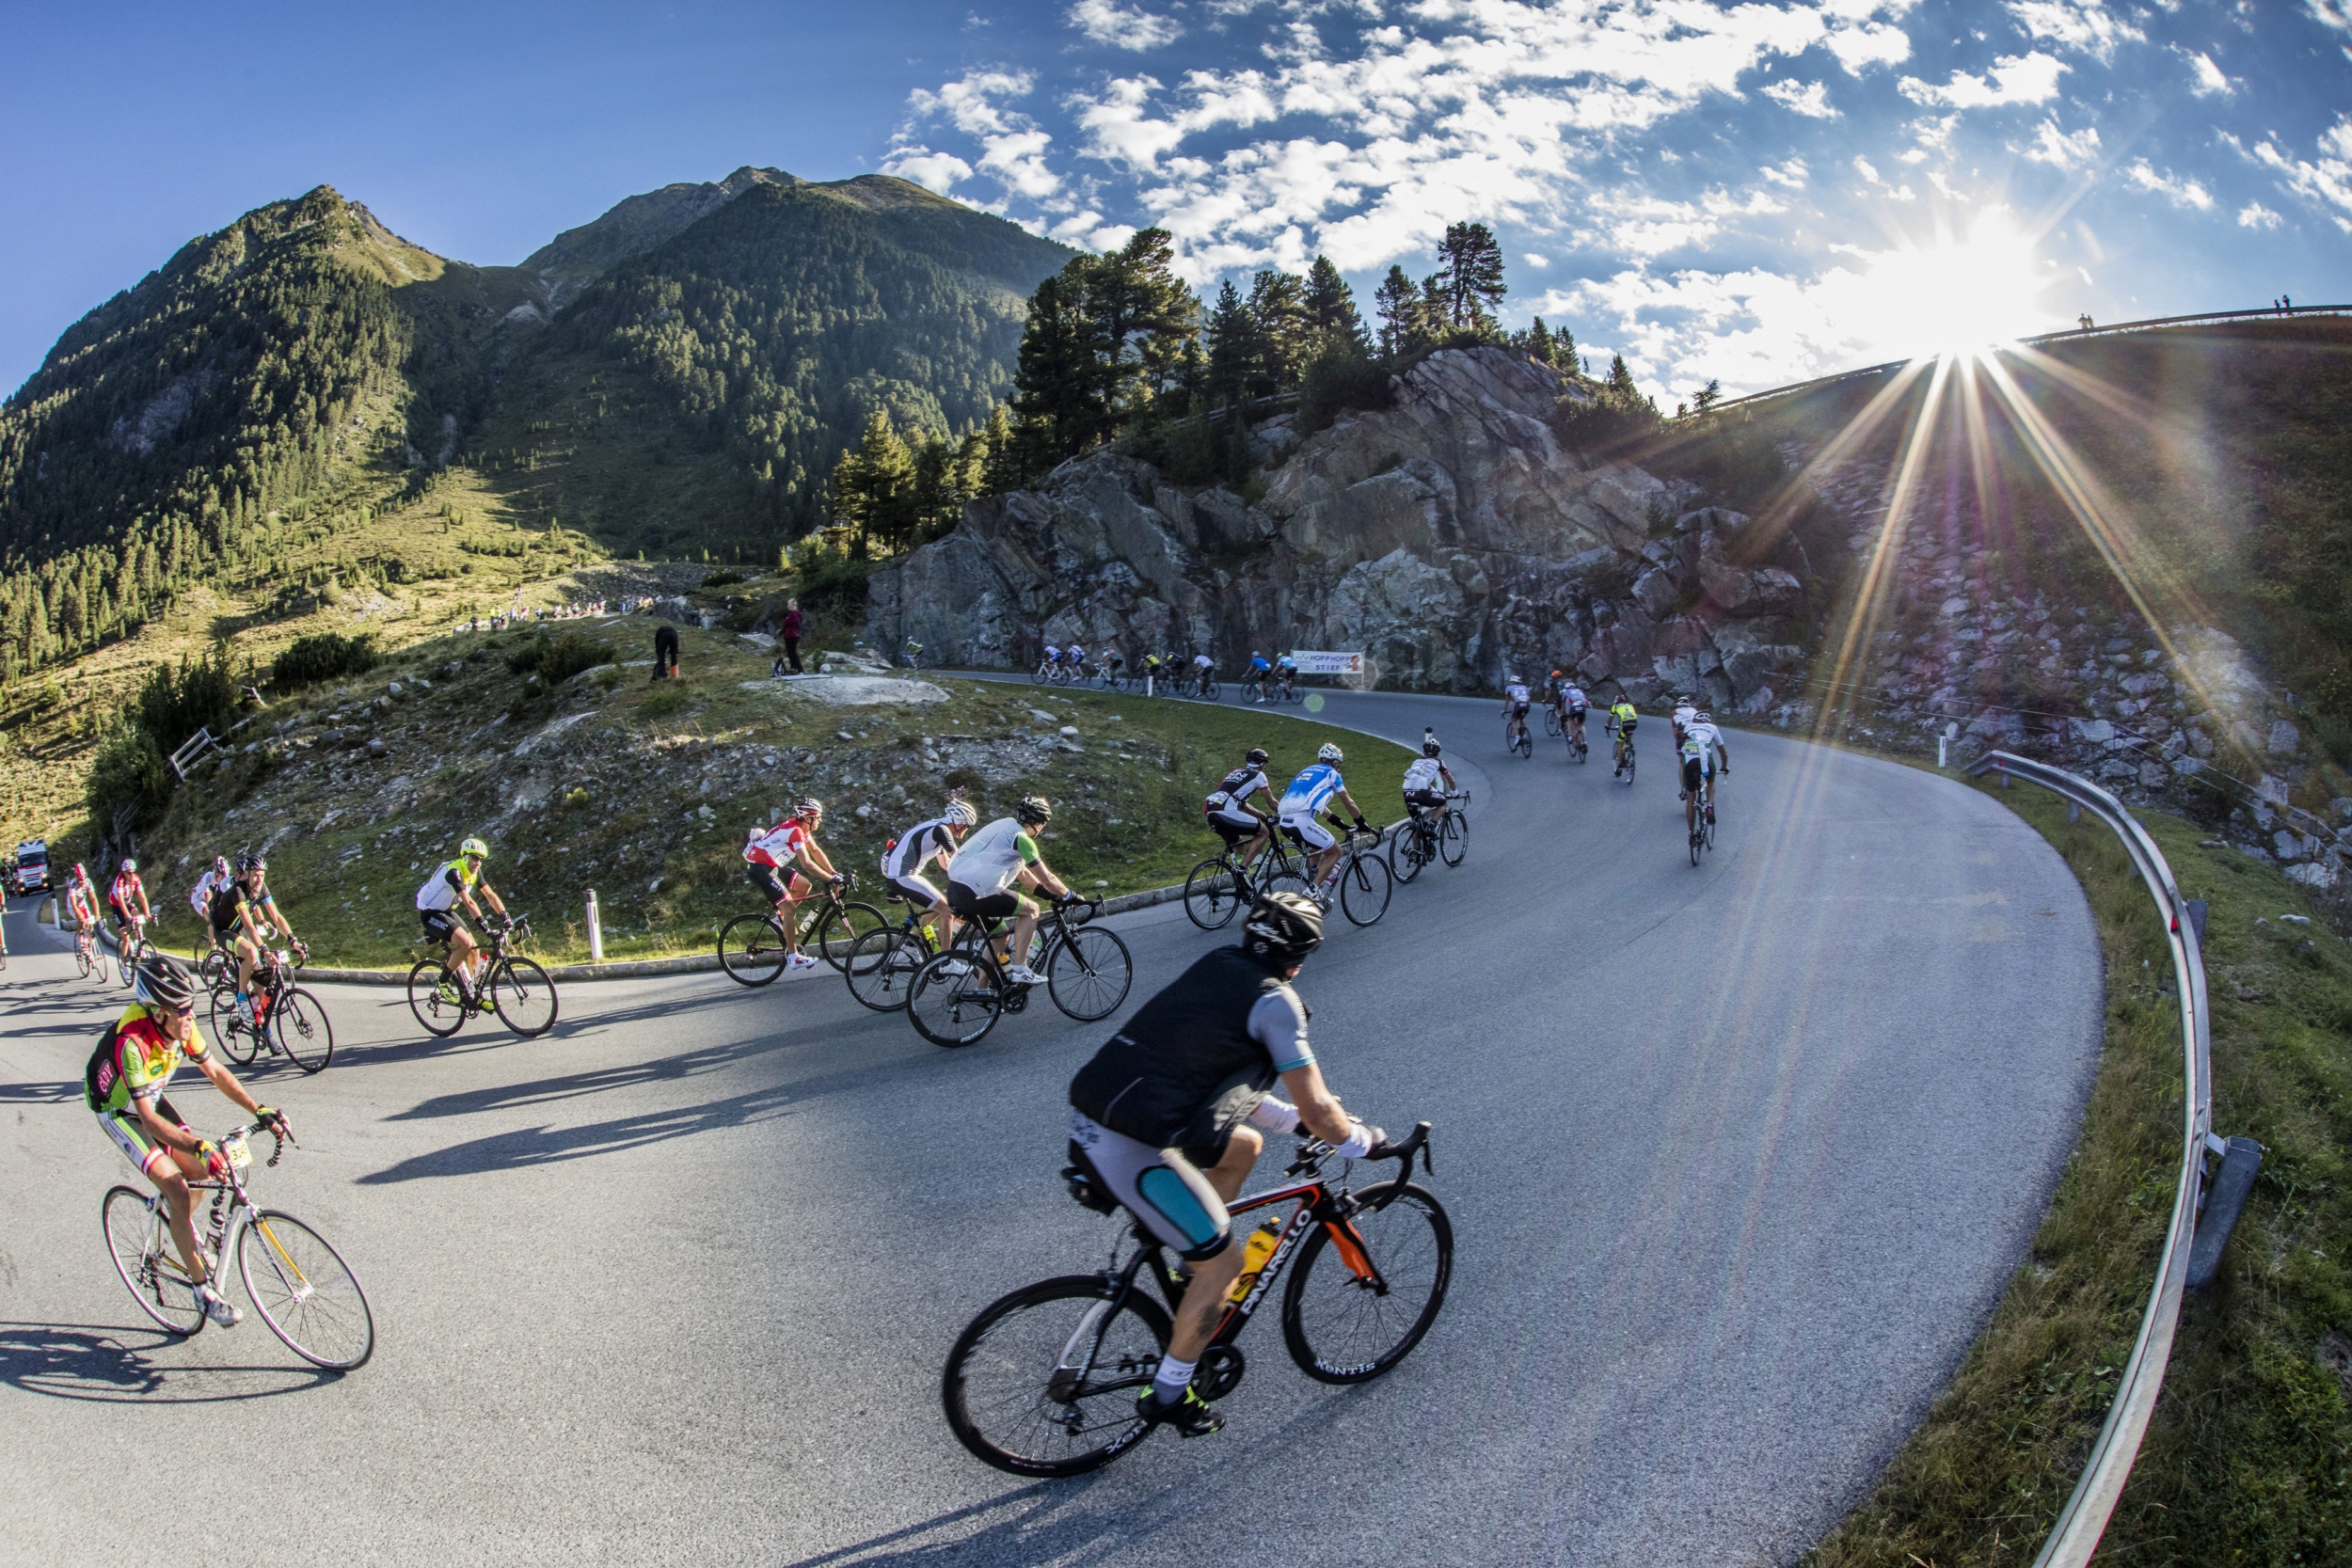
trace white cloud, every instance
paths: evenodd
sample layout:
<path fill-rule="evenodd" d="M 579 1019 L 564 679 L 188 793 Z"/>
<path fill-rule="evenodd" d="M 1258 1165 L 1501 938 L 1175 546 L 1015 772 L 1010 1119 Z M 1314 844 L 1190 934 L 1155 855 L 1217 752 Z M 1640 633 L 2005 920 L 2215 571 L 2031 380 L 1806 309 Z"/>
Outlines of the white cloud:
<path fill-rule="evenodd" d="M 1899 26 L 1876 22 L 1861 21 L 1832 28 L 1822 42 L 1849 73 L 1860 77 L 1870 66 L 1898 64 L 1910 56 L 1910 40 Z M 1908 5 L 1885 8 L 1899 15 Z"/>
<path fill-rule="evenodd" d="M 1136 52 L 1159 48 L 1179 37 L 1184 29 L 1171 18 L 1145 11 L 1139 7 L 1120 5 L 1117 0 L 1079 0 L 1067 12 L 1070 23 L 1095 42 Z"/>
<path fill-rule="evenodd" d="M 2070 68 L 2055 57 L 2037 50 L 2026 55 L 1998 57 L 1988 76 L 1955 71 L 1947 84 L 1938 87 L 1914 77 L 1901 78 L 1899 85 L 1902 94 L 1921 103 L 1964 109 L 2026 103 L 2040 103 L 2057 95 L 2058 75 Z"/>
<path fill-rule="evenodd" d="M 2060 132 L 2054 119 L 2046 119 L 2039 125 L 2034 144 L 2025 149 L 2023 154 L 2027 160 L 2046 164 L 2062 170 L 2092 162 L 2098 157 L 2101 143 L 2097 129 L 2089 127 L 2071 135 Z"/>
<path fill-rule="evenodd" d="M 2210 211 L 2215 205 L 2214 198 L 2202 184 L 2194 179 L 2158 172 L 2144 159 L 2138 159 L 2122 170 L 2126 182 L 2136 188 L 2162 196 L 2174 206 L 2186 210 Z"/>
<path fill-rule="evenodd" d="M 2027 36 L 2089 55 L 2105 64 L 2111 63 L 2119 41 L 2144 41 L 2144 31 L 2118 18 L 2097 0 L 2012 0 L 2007 8 Z"/>
<path fill-rule="evenodd" d="M 1884 182 L 1876 167 L 1865 156 L 1857 155 L 1852 159 L 1852 167 L 1869 183 L 1875 185 L 1883 185 Z"/>
<path fill-rule="evenodd" d="M 1819 82 L 1802 83 L 1784 77 L 1768 85 L 1762 89 L 1764 94 L 1791 111 L 1804 117 L 1827 119 L 1838 118 L 1839 112 L 1827 103 L 1825 84 Z"/>
<path fill-rule="evenodd" d="M 882 172 L 913 181 L 943 195 L 950 193 L 957 181 L 972 178 L 973 168 L 964 160 L 950 153 L 937 152 L 919 145 L 911 145 L 894 150 L 882 166 Z"/>
<path fill-rule="evenodd" d="M 2192 92 L 2199 97 L 2233 95 L 2234 86 L 2205 53 L 2177 50 L 2188 64 L 2192 73 Z"/>
<path fill-rule="evenodd" d="M 1547 257 L 1534 253 L 1525 253 L 1522 257 L 1523 261 L 1533 269 L 1540 270 L 1549 268 L 1551 261 Z"/>
<path fill-rule="evenodd" d="M 1792 157 L 1778 166 L 1766 166 L 1757 172 L 1768 182 L 1793 189 L 1801 189 L 1806 184 L 1809 177 L 1809 168 L 1802 157 Z"/>
<path fill-rule="evenodd" d="M 2352 0 L 2306 0 L 2306 8 L 2310 15 L 2324 25 L 2346 33 L 2352 33 Z"/>
<path fill-rule="evenodd" d="M 2334 208 L 2326 214 L 2346 232 L 2352 232 L 2352 117 L 2340 116 L 2334 125 L 2318 138 L 2319 158 L 2305 162 L 2285 152 L 2268 138 L 2253 147 L 2251 156 L 2279 174 L 2282 187 L 2324 209 Z"/>
<path fill-rule="evenodd" d="M 2284 221 L 2280 214 L 2266 208 L 2258 201 L 2252 201 L 2237 213 L 2236 221 L 2240 227 L 2257 230 L 2277 230 Z"/>
<path fill-rule="evenodd" d="M 1005 109 L 997 100 L 1024 98 L 1034 89 L 1034 77 L 1027 72 L 975 71 L 934 90 L 918 89 L 910 95 L 909 125 L 938 119 L 975 138 L 979 147 L 978 167 L 993 175 L 1010 194 L 1035 202 L 1056 195 L 1062 182 L 1044 158 L 1053 138 L 1025 115 Z M 901 128 L 885 168 L 917 180 L 913 160 L 925 160 L 923 166 L 935 175 L 947 171 L 940 154 L 914 142 L 909 129 Z M 970 178 L 971 166 L 964 164 L 962 177 Z"/>

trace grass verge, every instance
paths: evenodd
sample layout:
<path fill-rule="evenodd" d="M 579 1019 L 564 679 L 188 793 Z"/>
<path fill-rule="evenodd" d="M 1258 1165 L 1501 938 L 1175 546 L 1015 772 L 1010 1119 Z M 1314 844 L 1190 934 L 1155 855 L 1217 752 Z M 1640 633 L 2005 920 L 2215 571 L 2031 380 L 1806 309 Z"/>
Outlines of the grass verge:
<path fill-rule="evenodd" d="M 2211 993 L 2216 1128 L 2257 1139 L 2268 1149 L 2260 1180 L 2214 1285 L 2185 1304 L 2160 1404 L 2099 1557 L 2137 1564 L 2344 1563 L 2352 1559 L 2352 1197 L 2346 1182 L 2352 1111 L 2352 952 L 2311 914 L 2300 887 L 2176 816 L 2142 815 L 2185 894 L 2211 901 L 2205 957 Z M 2089 819 L 2070 825 L 2059 799 L 2022 784 L 1999 796 L 2059 849 L 2085 887 L 2106 960 L 2107 1039 L 2080 1138 L 2027 1259 L 1956 1376 L 1861 1505 L 1805 1560 L 1810 1568 L 1956 1568 L 2029 1563 L 2069 1494 L 2110 1403 L 2152 1284 L 2176 1180 L 2182 1108 L 2181 1034 L 2165 943 L 2147 894 L 2111 832 Z"/>

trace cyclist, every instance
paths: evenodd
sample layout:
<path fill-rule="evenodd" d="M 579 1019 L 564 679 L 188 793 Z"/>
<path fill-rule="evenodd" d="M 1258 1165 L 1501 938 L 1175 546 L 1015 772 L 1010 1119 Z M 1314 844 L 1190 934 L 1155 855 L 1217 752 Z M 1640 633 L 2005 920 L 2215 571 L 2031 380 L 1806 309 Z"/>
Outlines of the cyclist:
<path fill-rule="evenodd" d="M 1317 817 L 1334 796 L 1345 805 L 1358 830 L 1370 832 L 1365 816 L 1346 789 L 1337 765 L 1344 761 L 1341 747 L 1327 742 L 1318 750 L 1317 762 L 1301 772 L 1289 785 L 1278 805 L 1280 828 L 1306 845 L 1310 851 L 1311 883 L 1315 900 L 1327 909 L 1329 897 L 1325 881 L 1335 878 L 1342 846 Z"/>
<path fill-rule="evenodd" d="M 183 1059 L 194 1065 L 232 1103 L 283 1133 L 290 1130 L 282 1113 L 260 1104 L 223 1065 L 212 1057 L 194 1024 L 194 993 L 187 975 L 172 959 L 154 954 L 135 973 L 135 1001 L 103 1035 L 85 1069 L 85 1103 L 120 1151 L 161 1192 L 184 1273 L 194 1284 L 197 1302 L 212 1321 L 225 1327 L 236 1325 L 243 1315 L 215 1290 L 210 1275 L 219 1260 L 201 1252 L 194 1231 L 189 1180 L 226 1175 L 226 1156 L 184 1124 L 163 1093 Z"/>
<path fill-rule="evenodd" d="M 1073 678 L 1083 681 L 1089 673 L 1085 660 L 1085 651 L 1082 645 L 1073 641 L 1064 652 L 1064 661 L 1069 668 Z"/>
<path fill-rule="evenodd" d="M 1253 649 L 1245 677 L 1245 684 L 1255 683 L 1259 684 L 1259 694 L 1253 701 L 1263 703 L 1268 700 L 1264 688 L 1264 678 L 1272 668 L 1261 652 Z"/>
<path fill-rule="evenodd" d="M 1299 673 L 1292 654 L 1286 651 L 1279 656 L 1275 662 L 1276 672 L 1282 686 L 1286 689 L 1295 687 Z"/>
<path fill-rule="evenodd" d="M 1532 700 L 1530 690 L 1526 684 L 1515 675 L 1506 674 L 1503 711 L 1506 721 L 1506 749 L 1518 737 L 1527 734 L 1526 717 L 1530 709 Z"/>
<path fill-rule="evenodd" d="M 215 945 L 227 946 L 233 938 L 238 963 L 235 1002 L 240 1015 L 248 1025 L 257 1025 L 250 996 L 252 975 L 272 922 L 288 942 L 299 947 L 288 922 L 265 886 L 266 862 L 259 853 L 246 853 L 240 857 L 237 874 L 224 889 L 215 892 L 208 913 Z"/>
<path fill-rule="evenodd" d="M 1137 1395 L 1138 1415 L 1191 1437 L 1220 1431 L 1223 1418 L 1189 1386 L 1199 1358 L 1214 1335 L 1247 1250 L 1232 1243 L 1228 1201 L 1237 1196 L 1269 1133 L 1304 1131 L 1330 1142 L 1343 1158 L 1363 1158 L 1383 1147 L 1382 1131 L 1351 1118 L 1327 1086 L 1307 1038 L 1307 1007 L 1290 983 L 1322 938 L 1323 911 L 1298 894 L 1262 895 L 1246 919 L 1242 944 L 1210 951 L 1150 1001 L 1079 1070 L 1071 1083 L 1070 1148 L 1074 1164 L 1190 1266 L 1190 1276 L 1152 1383 Z M 1269 1095 L 1279 1078 L 1290 1101 Z"/>
<path fill-rule="evenodd" d="M 1039 906 L 1017 889 L 1041 887 L 1063 902 L 1074 901 L 1076 896 L 1044 863 L 1033 833 L 1052 819 L 1050 803 L 1040 796 L 1024 797 L 1012 816 L 994 819 L 973 833 L 947 865 L 947 902 L 954 914 L 961 920 L 988 922 L 1013 915 L 1015 923 L 1003 976 L 1010 983 L 1026 986 L 1043 983 L 1043 977 L 1029 970 L 1025 960 L 1040 914 Z"/>
<path fill-rule="evenodd" d="M 190 907 L 199 919 L 207 917 L 212 894 L 230 880 L 233 874 L 227 857 L 215 855 L 189 894 Z"/>
<path fill-rule="evenodd" d="M 1049 673 L 1061 662 L 1061 649 L 1057 645 L 1049 643 L 1044 646 L 1043 657 L 1043 665 Z"/>
<path fill-rule="evenodd" d="M 1714 817 L 1714 781 L 1718 771 L 1727 776 L 1728 760 L 1720 731 L 1714 724 L 1708 712 L 1694 710 L 1692 721 L 1682 732 L 1679 750 L 1682 776 L 1682 795 L 1686 807 L 1686 830 L 1695 830 L 1703 782 L 1707 819 L 1711 823 Z"/>
<path fill-rule="evenodd" d="M 939 816 L 919 823 L 892 841 L 885 849 L 881 867 L 887 888 L 907 899 L 920 913 L 918 918 L 932 927 L 939 950 L 947 949 L 953 939 L 954 920 L 943 895 L 923 878 L 922 873 L 934 860 L 944 867 L 951 860 L 962 834 L 977 823 L 977 811 L 960 796 L 952 796 Z"/>
<path fill-rule="evenodd" d="M 119 951 L 127 951 L 135 927 L 145 925 L 152 916 L 135 859 L 124 858 L 119 863 L 118 875 L 111 880 L 107 894 L 107 905 L 115 926 Z"/>
<path fill-rule="evenodd" d="M 1191 662 L 1193 686 L 1194 689 L 1204 693 L 1214 664 L 1212 657 L 1206 651 L 1196 655 Z"/>
<path fill-rule="evenodd" d="M 1403 782 L 1403 796 L 1408 816 L 1418 825 L 1425 810 L 1443 810 L 1446 800 L 1445 791 L 1459 787 L 1442 760 L 1441 748 L 1431 729 L 1425 729 L 1420 757 L 1407 766 Z"/>
<path fill-rule="evenodd" d="M 76 926 L 76 949 L 88 954 L 92 947 L 93 933 L 99 921 L 96 893 L 93 882 L 84 865 L 76 863 L 65 894 L 65 911 Z"/>
<path fill-rule="evenodd" d="M 479 923 L 488 925 L 475 895 L 478 892 L 501 917 L 508 917 L 506 907 L 482 874 L 488 852 L 486 843 L 475 836 L 463 840 L 456 857 L 439 865 L 420 889 L 414 901 L 428 941 L 448 942 L 452 951 L 451 964 L 466 989 L 466 995 L 451 1000 L 470 1002 L 476 992 L 480 958 L 480 944 L 455 911 L 460 905 Z"/>
<path fill-rule="evenodd" d="M 1158 652 L 1146 652 L 1141 664 L 1147 680 L 1158 685 L 1164 685 L 1168 679 L 1162 657 Z"/>
<path fill-rule="evenodd" d="M 1590 705 L 1587 696 L 1571 679 L 1560 678 L 1557 689 L 1557 699 L 1561 712 L 1564 734 L 1581 750 L 1584 744 L 1583 724 Z"/>
<path fill-rule="evenodd" d="M 1674 743 L 1679 752 L 1685 733 L 1695 718 L 1696 708 L 1692 698 L 1686 694 L 1676 697 L 1671 716 L 1671 727 Z"/>
<path fill-rule="evenodd" d="M 1633 751 L 1633 733 L 1639 718 L 1638 712 L 1621 690 L 1619 699 L 1611 706 L 1608 728 L 1615 737 L 1613 777 L 1622 776 L 1626 762 Z"/>
<path fill-rule="evenodd" d="M 814 878 L 822 877 L 837 888 L 847 882 L 817 843 L 815 835 L 821 828 L 825 809 L 819 800 L 805 798 L 773 828 L 751 830 L 743 854 L 750 882 L 771 900 L 787 942 L 787 968 L 794 970 L 812 968 L 818 960 L 798 951 L 797 904 L 815 894 Z"/>
<path fill-rule="evenodd" d="M 1279 814 L 1279 806 L 1271 791 L 1265 769 L 1269 755 L 1263 748 L 1254 748 L 1246 754 L 1244 764 L 1226 774 L 1218 786 L 1204 799 L 1203 807 L 1208 825 L 1222 836 L 1229 855 L 1247 834 L 1248 847 L 1234 863 L 1247 868 L 1265 847 L 1273 816 L 1256 812 L 1248 804 L 1253 796 L 1263 795 L 1270 812 Z"/>

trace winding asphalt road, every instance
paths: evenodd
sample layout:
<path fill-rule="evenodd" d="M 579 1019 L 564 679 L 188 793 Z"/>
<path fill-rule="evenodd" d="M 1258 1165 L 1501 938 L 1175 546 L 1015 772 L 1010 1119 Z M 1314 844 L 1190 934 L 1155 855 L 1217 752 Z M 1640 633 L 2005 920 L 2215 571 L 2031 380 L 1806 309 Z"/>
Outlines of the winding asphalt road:
<path fill-rule="evenodd" d="M 975 1309 L 1014 1284 L 1099 1264 L 1117 1227 L 1072 1205 L 1059 1187 L 1066 1079 L 1108 1030 L 1032 1007 L 969 1052 L 943 1053 L 820 977 L 744 992 L 714 974 L 569 988 L 559 1031 L 532 1043 L 476 1024 L 446 1043 L 421 1038 L 396 990 L 324 987 L 339 1031 L 335 1065 L 321 1078 L 257 1072 L 304 1142 L 256 1186 L 338 1243 L 371 1291 L 380 1338 L 373 1363 L 342 1379 L 307 1372 L 257 1322 L 178 1343 L 145 1329 L 106 1262 L 97 1209 L 123 1168 L 77 1102 L 81 1064 L 119 994 L 79 980 L 13 905 L 0 1004 L 0 1560 L 94 1561 L 217 1544 L 369 1562 L 1129 1563 L 1417 1560 L 1443 1563 L 1780 1563 L 1796 1557 L 1855 1500 L 1955 1367 L 2017 1266 L 2075 1136 L 2101 1036 L 2100 968 L 2087 906 L 2060 861 L 1996 801 L 1919 771 L 1769 736 L 1734 736 L 1719 848 L 1692 869 L 1657 720 L 1635 788 L 1547 743 L 1530 763 L 1503 755 L 1490 704 L 1340 693 L 1322 716 L 1411 741 L 1434 722 L 1477 794 L 1469 862 L 1401 889 L 1381 926 L 1339 929 L 1302 976 L 1326 1071 L 1353 1110 L 1393 1128 L 1435 1121 L 1436 1180 L 1458 1237 L 1454 1291 L 1431 1337 L 1393 1375 L 1354 1390 L 1311 1384 L 1291 1367 L 1271 1322 L 1244 1338 L 1252 1365 L 1216 1440 L 1154 1439 L 1091 1479 L 1025 1485 L 972 1462 L 946 1432 L 935 1392 L 945 1349 Z M 1130 1006 L 1213 943 L 1170 905 L 1120 919 L 1139 968 Z M 205 1127 L 231 1119 L 199 1082 L 176 1097 Z M 1394 780 L 1357 778 L 1362 799 L 1391 805 Z"/>

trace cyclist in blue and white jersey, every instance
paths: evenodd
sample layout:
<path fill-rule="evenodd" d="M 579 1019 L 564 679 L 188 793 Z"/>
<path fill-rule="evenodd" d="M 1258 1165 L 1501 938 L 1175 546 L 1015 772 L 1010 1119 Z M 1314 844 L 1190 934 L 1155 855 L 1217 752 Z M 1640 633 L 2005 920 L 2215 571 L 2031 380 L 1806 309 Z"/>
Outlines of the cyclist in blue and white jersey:
<path fill-rule="evenodd" d="M 1253 650 L 1244 679 L 1246 684 L 1252 682 L 1260 682 L 1260 693 L 1254 700 L 1261 703 L 1266 700 L 1263 689 L 1263 679 L 1272 668 L 1261 652 Z"/>
<path fill-rule="evenodd" d="M 1314 896 L 1327 907 L 1329 896 L 1325 884 L 1335 873 L 1340 852 L 1339 842 L 1320 819 L 1327 802 L 1335 798 L 1343 803 L 1359 831 L 1370 832 L 1370 825 L 1345 786 L 1338 767 L 1344 755 L 1338 745 L 1327 743 L 1318 750 L 1318 761 L 1295 777 L 1278 804 L 1280 827 L 1298 837 L 1309 848 Z"/>
<path fill-rule="evenodd" d="M 1087 673 L 1085 663 L 1085 651 L 1082 645 L 1073 641 L 1064 652 L 1064 661 L 1069 667 L 1074 676 L 1083 679 Z"/>
<path fill-rule="evenodd" d="M 1506 745 L 1518 736 L 1527 733 L 1526 718 L 1532 703 L 1532 695 L 1526 684 L 1517 676 L 1507 674 L 1502 712 L 1506 720 Z"/>
<path fill-rule="evenodd" d="M 1554 670 L 1555 699 L 1560 711 L 1564 734 L 1580 745 L 1583 743 L 1583 723 L 1589 708 L 1589 698 L 1572 680 Z"/>

